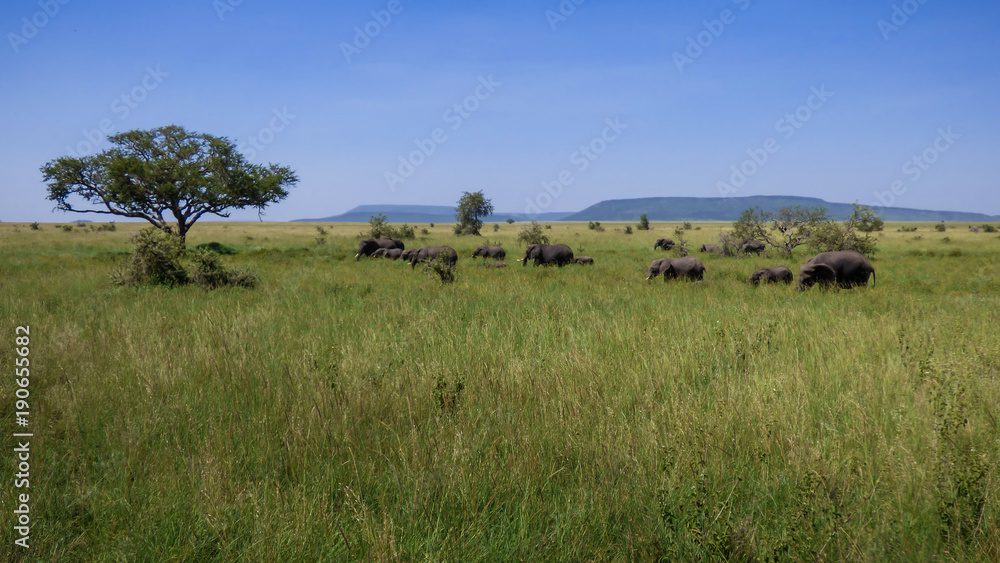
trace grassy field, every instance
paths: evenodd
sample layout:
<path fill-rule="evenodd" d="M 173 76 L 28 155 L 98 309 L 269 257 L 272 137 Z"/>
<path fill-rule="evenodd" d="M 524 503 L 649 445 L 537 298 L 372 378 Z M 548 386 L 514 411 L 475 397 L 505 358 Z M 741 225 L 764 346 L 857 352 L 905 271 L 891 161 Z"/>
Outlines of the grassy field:
<path fill-rule="evenodd" d="M 912 560 L 1000 561 L 1000 238 L 955 223 L 943 234 L 922 223 L 914 233 L 887 224 L 875 261 L 877 285 L 860 290 L 795 292 L 790 286 L 749 288 L 745 279 L 757 268 L 786 263 L 795 273 L 809 254 L 735 259 L 700 255 L 707 269 L 705 283 L 643 281 L 656 237 L 674 237 L 672 223 L 626 236 L 620 223 L 595 233 L 584 224 L 554 223 L 544 234 L 596 259 L 595 266 L 521 267 L 515 237 L 522 224 L 487 224 L 483 237 L 454 237 L 450 225 L 437 225 L 406 245 L 451 244 L 459 253 L 456 283 L 444 285 L 428 272 L 388 260 L 353 260 L 362 225 L 327 224 L 323 242 L 314 223 L 198 223 L 187 244 L 220 241 L 240 250 L 226 262 L 255 269 L 262 279 L 258 289 L 116 288 L 107 279 L 141 224 L 121 224 L 112 232 L 0 223 L 0 363 L 13 372 L 16 326 L 30 325 L 31 549 L 14 549 L 15 438 L 14 378 L 3 378 L 0 413 L 4 426 L 0 553 L 27 560 L 468 561 Z M 505 245 L 509 269 L 486 269 L 468 256 L 487 240 Z M 686 233 L 692 248 L 714 242 L 724 223 L 700 223 Z"/>

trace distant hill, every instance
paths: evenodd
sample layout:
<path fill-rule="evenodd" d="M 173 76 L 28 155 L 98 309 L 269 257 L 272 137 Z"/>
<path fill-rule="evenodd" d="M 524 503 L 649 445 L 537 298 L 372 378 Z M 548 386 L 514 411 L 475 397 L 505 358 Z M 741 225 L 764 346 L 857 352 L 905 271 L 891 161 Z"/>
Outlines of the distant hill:
<path fill-rule="evenodd" d="M 636 221 L 642 213 L 646 213 L 649 220 L 664 221 L 694 220 L 713 221 L 735 221 L 746 208 L 758 207 L 766 211 L 774 211 L 786 206 L 826 207 L 830 214 L 839 219 L 846 219 L 854 211 L 850 204 L 827 202 L 821 199 L 795 196 L 750 196 L 746 197 L 711 198 L 681 197 L 663 197 L 611 200 L 602 201 L 564 219 L 568 221 Z M 878 212 L 885 221 L 1000 221 L 1000 217 L 977 213 L 925 210 L 891 207 L 878 207 Z"/>
<path fill-rule="evenodd" d="M 395 223 L 455 223 L 455 206 L 409 205 L 363 205 L 354 208 L 340 215 L 321 218 L 295 220 L 305 222 L 350 222 L 367 223 L 370 217 L 381 213 L 385 215 L 388 222 Z M 505 221 L 508 217 L 520 221 L 535 219 L 543 221 L 560 221 L 572 212 L 543 213 L 536 216 L 527 216 L 522 213 L 514 213 L 496 212 L 487 219 L 491 221 Z"/>
<path fill-rule="evenodd" d="M 749 196 L 722 198 L 664 197 L 606 200 L 578 212 L 556 212 L 527 215 L 523 213 L 495 212 L 488 221 L 504 221 L 511 217 L 519 221 L 537 220 L 542 221 L 636 221 L 643 212 L 652 221 L 735 221 L 746 208 L 758 207 L 766 211 L 774 211 L 786 206 L 825 207 L 833 217 L 844 220 L 854 212 L 850 204 L 829 202 L 816 198 L 793 196 Z M 371 216 L 382 213 L 390 223 L 453 223 L 455 210 L 452 206 L 418 205 L 361 205 L 343 214 L 329 217 L 296 220 L 306 222 L 349 222 L 366 223 Z M 1000 217 L 977 213 L 926 210 L 892 207 L 878 207 L 878 211 L 885 221 L 933 221 L 998 222 Z"/>

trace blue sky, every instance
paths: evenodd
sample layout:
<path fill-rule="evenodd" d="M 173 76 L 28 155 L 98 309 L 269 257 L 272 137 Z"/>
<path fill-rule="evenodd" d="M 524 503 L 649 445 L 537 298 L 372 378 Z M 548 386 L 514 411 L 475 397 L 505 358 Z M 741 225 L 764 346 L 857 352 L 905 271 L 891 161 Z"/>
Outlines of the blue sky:
<path fill-rule="evenodd" d="M 806 195 L 836 201 L 1000 214 L 1000 28 L 1000 4 L 982 1 L 786 1 L 728 0 L 677 2 L 565 0 L 476 3 L 422 0 L 335 2 L 208 0 L 147 3 L 68 0 L 7 1 L 0 4 L 0 70 L 5 132 L 0 138 L 0 221 L 103 220 L 103 216 L 53 213 L 38 167 L 55 157 L 107 149 L 106 133 L 174 124 L 233 139 L 253 162 L 290 165 L 301 179 L 288 198 L 265 212 L 267 221 L 339 214 L 359 204 L 400 203 L 451 205 L 466 191 L 482 190 L 502 212 L 579 210 L 603 199 L 660 196 Z M 234 218 L 256 219 L 256 213 L 234 213 Z"/>

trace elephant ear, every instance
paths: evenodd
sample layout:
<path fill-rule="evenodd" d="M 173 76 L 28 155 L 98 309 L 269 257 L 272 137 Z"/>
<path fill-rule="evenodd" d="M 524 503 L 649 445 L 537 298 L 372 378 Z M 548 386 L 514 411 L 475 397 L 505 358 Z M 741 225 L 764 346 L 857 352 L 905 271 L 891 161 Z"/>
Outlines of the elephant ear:
<path fill-rule="evenodd" d="M 825 264 L 815 264 L 812 269 L 813 275 L 814 275 L 822 280 L 832 282 L 836 280 L 836 272 L 832 266 Z"/>

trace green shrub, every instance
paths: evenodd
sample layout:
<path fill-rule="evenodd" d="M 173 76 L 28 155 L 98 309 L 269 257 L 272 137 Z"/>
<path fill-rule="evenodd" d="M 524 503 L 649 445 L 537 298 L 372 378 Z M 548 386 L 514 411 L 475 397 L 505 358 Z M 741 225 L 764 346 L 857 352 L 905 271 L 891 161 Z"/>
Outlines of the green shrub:
<path fill-rule="evenodd" d="M 650 229 L 647 214 L 644 213 L 640 215 L 639 221 L 636 227 L 637 230 L 643 231 L 647 231 Z"/>
<path fill-rule="evenodd" d="M 40 226 L 38 222 L 34 222 L 30 224 L 30 229 L 33 230 L 40 230 Z"/>
<path fill-rule="evenodd" d="M 443 285 L 454 282 L 455 278 L 455 267 L 445 256 L 439 255 L 425 262 L 425 271 L 436 273 Z"/>
<path fill-rule="evenodd" d="M 117 285 L 133 287 L 143 285 L 161 285 L 174 286 L 186 284 L 190 278 L 180 261 L 185 251 L 181 239 L 151 227 L 142 230 L 131 238 L 134 249 L 125 263 L 119 266 L 111 275 L 112 282 Z"/>
<path fill-rule="evenodd" d="M 515 219 L 511 218 L 509 218 L 505 221 L 509 224 L 513 224 L 515 221 Z"/>
<path fill-rule="evenodd" d="M 631 226 L 629 225 L 627 225 L 624 230 L 625 234 L 633 234 L 633 230 Z"/>
<path fill-rule="evenodd" d="M 588 225 L 589 230 L 594 230 L 598 232 L 604 232 L 605 228 L 601 226 L 600 222 L 596 221 L 590 221 Z M 547 226 L 546 228 L 551 228 Z"/>
<path fill-rule="evenodd" d="M 192 254 L 193 264 L 190 278 L 193 283 L 207 289 L 213 289 L 226 286 L 253 288 L 259 283 L 259 277 L 254 273 L 246 269 L 238 270 L 227 269 L 223 264 L 219 255 L 208 251 L 197 251 Z"/>
<path fill-rule="evenodd" d="M 534 244 L 547 244 L 549 241 L 548 237 L 542 233 L 542 227 L 535 219 L 529 224 L 524 226 L 518 234 L 516 240 L 520 243 L 527 245 Z"/>
<path fill-rule="evenodd" d="M 914 226 L 903 226 L 898 229 L 897 228 L 897 232 L 915 232 L 918 228 Z"/>
<path fill-rule="evenodd" d="M 992 233 L 997 232 L 997 228 L 994 226 L 990 224 L 984 224 L 980 227 L 983 232 L 990 233 Z"/>
<path fill-rule="evenodd" d="M 683 230 L 692 230 L 692 223 L 687 221 L 686 220 L 683 224 Z"/>
<path fill-rule="evenodd" d="M 232 255 L 237 253 L 237 250 L 233 247 L 217 242 L 216 241 L 200 244 L 195 247 L 196 250 L 201 250 L 222 255 Z"/>
<path fill-rule="evenodd" d="M 117 230 L 117 225 L 113 221 L 106 224 L 103 224 L 96 227 L 96 231 L 108 231 L 112 232 Z"/>
<path fill-rule="evenodd" d="M 943 222 L 935 225 L 934 228 L 937 232 L 945 232 L 947 228 L 945 224 Z"/>

